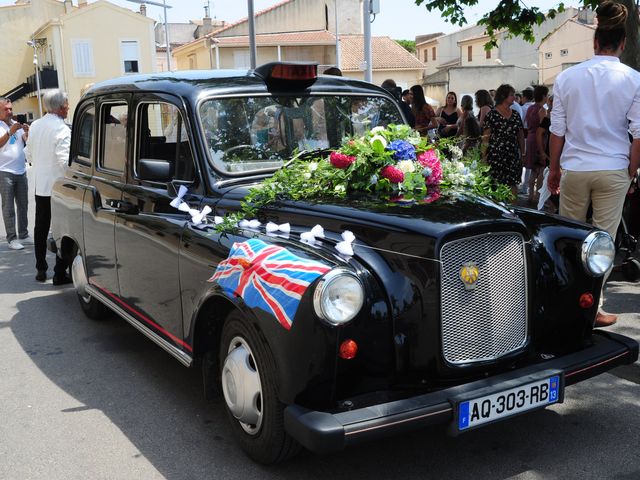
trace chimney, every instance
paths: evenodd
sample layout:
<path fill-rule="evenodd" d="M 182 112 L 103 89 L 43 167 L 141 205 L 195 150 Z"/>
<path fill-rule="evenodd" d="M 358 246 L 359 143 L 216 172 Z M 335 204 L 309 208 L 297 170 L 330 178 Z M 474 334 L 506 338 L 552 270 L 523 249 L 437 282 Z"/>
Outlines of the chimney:
<path fill-rule="evenodd" d="M 141 4 L 140 7 L 139 13 L 143 16 L 147 17 L 147 9 L 146 4 Z"/>
<path fill-rule="evenodd" d="M 64 9 L 65 13 L 69 13 L 72 12 L 73 8 L 73 4 L 72 0 L 64 0 Z"/>
<path fill-rule="evenodd" d="M 211 17 L 210 16 L 210 5 L 208 0 L 204 7 L 205 12 L 204 16 L 202 20 L 202 26 L 196 30 L 196 38 L 201 38 L 214 31 L 215 29 L 213 26 Z"/>

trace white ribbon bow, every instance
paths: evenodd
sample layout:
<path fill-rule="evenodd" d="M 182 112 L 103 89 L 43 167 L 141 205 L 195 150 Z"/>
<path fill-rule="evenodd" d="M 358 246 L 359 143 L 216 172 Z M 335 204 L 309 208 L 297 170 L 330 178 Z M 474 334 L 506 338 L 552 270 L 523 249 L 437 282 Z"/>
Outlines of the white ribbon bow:
<path fill-rule="evenodd" d="M 182 202 L 178 207 L 178 210 L 188 213 L 191 217 L 191 221 L 194 225 L 198 225 L 202 223 L 208 213 L 211 213 L 212 209 L 208 206 L 205 206 L 200 212 L 199 210 L 190 208 L 186 202 Z"/>
<path fill-rule="evenodd" d="M 280 224 L 280 225 L 273 222 L 268 222 L 266 226 L 266 233 L 282 232 L 287 234 L 290 233 L 290 224 L 288 223 Z"/>
<path fill-rule="evenodd" d="M 319 225 L 315 225 L 310 231 L 306 232 L 302 232 L 300 235 L 300 240 L 305 243 L 314 244 L 317 238 L 325 238 L 323 226 Z"/>
<path fill-rule="evenodd" d="M 207 214 L 211 213 L 212 210 L 210 206 L 204 206 L 202 210 L 200 211 L 195 215 L 191 214 L 191 220 L 194 225 L 198 225 L 202 223 L 205 218 Z"/>
<path fill-rule="evenodd" d="M 242 219 L 237 225 L 241 228 L 245 228 L 256 229 L 260 227 L 261 223 L 260 221 L 256 219 L 250 220 Z"/>
<path fill-rule="evenodd" d="M 355 235 L 350 231 L 345 231 L 341 234 L 343 241 L 337 243 L 335 246 L 336 249 L 340 254 L 353 257 L 354 253 L 352 245 L 355 239 Z"/>
<path fill-rule="evenodd" d="M 182 185 L 181 185 L 178 192 L 177 197 L 173 199 L 170 203 L 171 206 L 175 208 L 179 208 L 183 201 L 182 199 L 187 192 L 188 190 L 186 186 Z"/>

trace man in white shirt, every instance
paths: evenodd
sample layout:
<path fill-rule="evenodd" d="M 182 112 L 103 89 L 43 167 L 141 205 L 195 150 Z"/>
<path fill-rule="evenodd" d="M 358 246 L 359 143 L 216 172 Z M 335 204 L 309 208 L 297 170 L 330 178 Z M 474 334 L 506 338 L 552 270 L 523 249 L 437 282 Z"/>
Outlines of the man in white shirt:
<path fill-rule="evenodd" d="M 597 8 L 598 24 L 594 40 L 595 57 L 560 73 L 555 81 L 553 113 L 551 119 L 549 190 L 554 193 L 560 192 L 560 214 L 584 222 L 590 203 L 593 210 L 593 224 L 606 231 L 615 238 L 631 179 L 640 164 L 640 73 L 621 63 L 619 57 L 624 49 L 626 36 L 624 28 L 626 9 L 622 4 L 606 1 Z M 607 326 L 616 322 L 616 316 L 599 311 L 595 326 Z M 628 134 L 629 130 L 634 138 L 630 145 Z"/>
<path fill-rule="evenodd" d="M 2 200 L 2 213 L 8 245 L 11 250 L 22 250 L 25 243 L 32 243 L 28 233 L 28 220 L 27 216 L 28 204 L 28 185 L 24 152 L 29 126 L 12 120 L 13 113 L 11 100 L 0 96 L 0 196 Z M 17 232 L 16 229 L 16 210 L 17 212 Z"/>
<path fill-rule="evenodd" d="M 48 266 L 46 259 L 46 244 L 51 221 L 51 197 L 54 181 L 59 177 L 64 176 L 69 158 L 71 131 L 64 121 L 68 113 L 68 103 L 67 94 L 59 90 L 53 90 L 46 93 L 43 98 L 43 103 L 48 113 L 33 123 L 31 127 L 29 141 L 25 151 L 27 159 L 33 166 L 32 175 L 35 190 L 36 210 L 34 237 L 37 275 L 35 280 L 43 282 L 47 279 L 46 273 Z M 61 285 L 70 283 L 71 279 L 67 273 L 67 263 L 60 256 L 56 256 L 56 263 L 54 270 L 53 285 Z"/>

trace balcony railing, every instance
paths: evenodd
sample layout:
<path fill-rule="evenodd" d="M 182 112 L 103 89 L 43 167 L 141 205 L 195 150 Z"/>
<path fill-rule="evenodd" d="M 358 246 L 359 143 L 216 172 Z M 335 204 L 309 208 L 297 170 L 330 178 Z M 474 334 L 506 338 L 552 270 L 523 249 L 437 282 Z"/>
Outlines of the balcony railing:
<path fill-rule="evenodd" d="M 57 70 L 48 68 L 40 70 L 40 89 L 58 88 L 58 83 Z M 37 85 L 35 76 L 35 72 L 34 74 L 28 77 L 27 81 L 32 91 L 37 91 Z"/>

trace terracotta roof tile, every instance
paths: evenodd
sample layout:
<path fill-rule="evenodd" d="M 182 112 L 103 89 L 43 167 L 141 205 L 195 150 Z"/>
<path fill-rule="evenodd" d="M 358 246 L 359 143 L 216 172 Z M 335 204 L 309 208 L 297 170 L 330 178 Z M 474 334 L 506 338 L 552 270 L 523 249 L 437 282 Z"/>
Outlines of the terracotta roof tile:
<path fill-rule="evenodd" d="M 426 67 L 421 61 L 389 37 L 372 37 L 372 68 L 376 70 L 395 69 L 410 69 L 421 70 Z M 361 35 L 340 35 L 341 51 L 341 69 L 344 71 L 360 71 L 360 65 L 364 58 L 364 37 Z"/>

